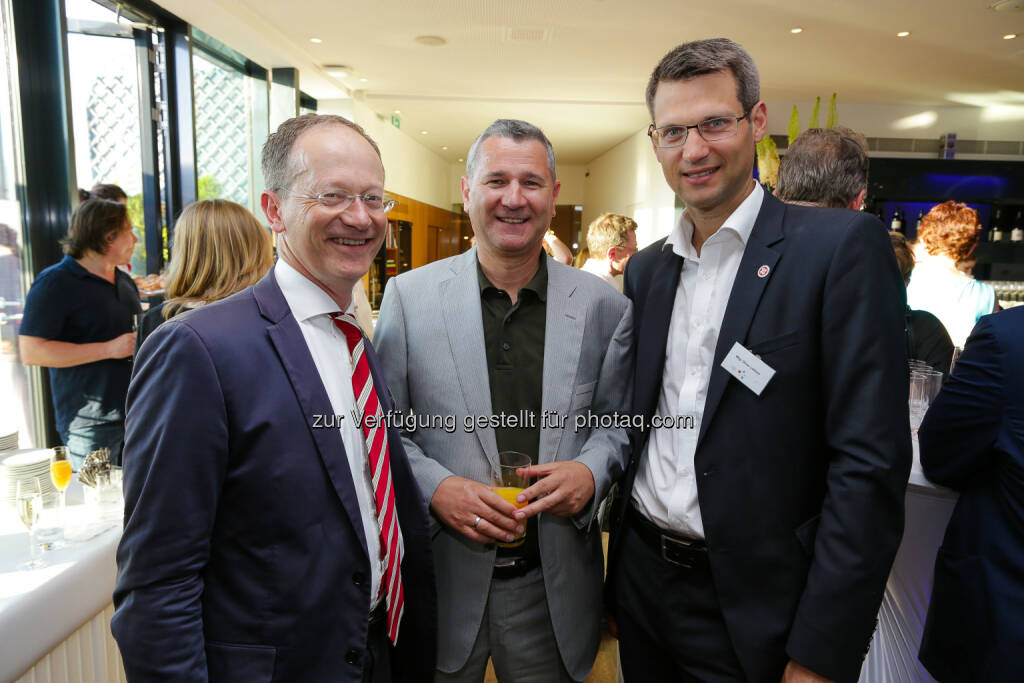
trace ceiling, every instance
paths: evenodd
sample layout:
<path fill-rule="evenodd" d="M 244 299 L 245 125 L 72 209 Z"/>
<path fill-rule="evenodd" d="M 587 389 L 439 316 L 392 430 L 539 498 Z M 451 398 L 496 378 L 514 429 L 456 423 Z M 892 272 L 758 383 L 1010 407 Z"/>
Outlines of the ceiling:
<path fill-rule="evenodd" d="M 755 58 L 761 72 L 762 100 L 802 103 L 837 91 L 840 103 L 900 103 L 935 106 L 983 102 L 1002 104 L 1022 109 L 1021 130 L 1024 138 L 1024 0 L 1002 0 L 1015 9 L 996 11 L 989 7 L 997 0 L 720 0 L 709 2 L 670 0 L 378 0 L 369 3 L 340 0 L 156 0 L 164 7 L 264 66 L 298 67 L 302 90 L 321 100 L 352 96 L 386 117 L 399 109 L 402 130 L 452 163 L 464 155 L 476 134 L 497 117 L 523 118 L 541 126 L 553 141 L 560 163 L 585 164 L 649 123 L 642 97 L 649 72 L 665 52 L 683 41 L 725 35 L 744 45 Z M 346 77 L 330 76 L 323 65 L 340 64 L 353 68 Z M 444 46 L 425 46 L 414 39 L 423 35 L 444 37 Z M 898 31 L 911 31 L 909 37 L 897 38 Z"/>

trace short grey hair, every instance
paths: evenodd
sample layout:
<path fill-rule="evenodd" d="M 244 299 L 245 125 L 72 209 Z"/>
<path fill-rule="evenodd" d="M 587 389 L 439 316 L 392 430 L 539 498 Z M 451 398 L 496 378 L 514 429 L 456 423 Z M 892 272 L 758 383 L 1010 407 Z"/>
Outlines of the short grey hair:
<path fill-rule="evenodd" d="M 654 117 L 653 106 L 655 96 L 659 83 L 688 80 L 705 75 L 728 70 L 733 76 L 737 86 L 737 97 L 743 109 L 743 113 L 748 113 L 760 99 L 758 70 L 751 55 L 740 45 L 727 38 L 716 38 L 688 42 L 678 46 L 665 55 L 653 71 L 648 82 L 646 92 L 646 103 L 653 122 Z"/>
<path fill-rule="evenodd" d="M 841 208 L 846 207 L 867 187 L 869 165 L 866 138 L 861 134 L 848 128 L 838 126 L 827 129 L 814 128 L 804 131 L 792 142 L 781 161 L 778 175 L 776 195 L 785 202 L 804 202 L 827 207 Z"/>
<path fill-rule="evenodd" d="M 555 163 L 555 157 L 552 144 L 540 128 L 522 120 L 504 119 L 498 119 L 491 123 L 478 137 L 471 146 L 466 158 L 466 174 L 468 178 L 473 179 L 480 147 L 486 139 L 493 137 L 508 138 L 518 143 L 528 140 L 532 140 L 542 143 L 546 150 L 547 161 L 552 181 L 556 180 Z"/>
<path fill-rule="evenodd" d="M 365 131 L 361 126 L 339 115 L 304 114 L 287 120 L 281 124 L 275 132 L 269 135 L 262 149 L 261 164 L 265 190 L 277 191 L 290 185 L 294 179 L 295 171 L 291 164 L 291 152 L 298 137 L 307 130 L 321 125 L 339 125 L 352 129 L 367 141 L 380 159 L 381 155 L 378 145 Z"/>

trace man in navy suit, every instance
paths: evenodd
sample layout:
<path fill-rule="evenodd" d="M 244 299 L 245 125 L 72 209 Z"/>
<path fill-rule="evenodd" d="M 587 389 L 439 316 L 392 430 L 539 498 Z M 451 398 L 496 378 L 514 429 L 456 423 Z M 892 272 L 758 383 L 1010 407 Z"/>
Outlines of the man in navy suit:
<path fill-rule="evenodd" d="M 263 209 L 278 239 L 279 262 L 258 284 L 227 299 L 182 315 L 159 327 L 140 351 L 128 396 L 125 457 L 125 530 L 117 553 L 118 571 L 112 627 L 130 680 L 344 682 L 424 681 L 433 676 L 436 614 L 426 508 L 396 431 L 386 430 L 389 461 L 372 456 L 383 452 L 379 431 L 365 430 L 366 418 L 355 419 L 371 390 L 353 391 L 353 376 L 365 387 L 366 365 L 359 360 L 359 330 L 334 322 L 339 312 L 350 311 L 352 287 L 369 267 L 384 238 L 390 201 L 383 195 L 384 172 L 377 146 L 359 127 L 340 117 L 308 115 L 286 121 L 268 140 L 263 151 Z M 368 460 L 389 471 L 397 517 L 377 510 L 377 501 L 389 499 L 385 489 L 373 485 Z M 362 339 L 381 414 L 392 408 L 372 348 Z M 386 558 L 400 556 L 400 573 Z"/>
<path fill-rule="evenodd" d="M 943 683 L 975 681 L 1005 683 L 1024 681 L 1024 529 L 1024 354 L 1020 345 L 1024 335 L 1024 308 L 1016 308 L 981 318 L 969 338 L 953 372 L 926 416 L 919 431 L 922 467 L 929 480 L 961 491 L 936 560 L 933 589 L 919 658 L 933 675 Z"/>
<path fill-rule="evenodd" d="M 885 229 L 875 218 L 850 210 L 786 205 L 764 192 L 752 176 L 755 143 L 765 135 L 767 116 L 753 59 L 734 41 L 715 39 L 684 44 L 671 51 L 654 70 L 647 89 L 653 147 L 668 183 L 687 206 L 673 233 L 633 256 L 626 270 L 624 292 L 634 301 L 637 356 L 634 407 L 651 428 L 639 433 L 614 516 L 608 594 L 619 635 L 623 671 L 627 681 L 856 681 L 903 528 L 903 494 L 912 460 L 907 411 L 908 378 L 903 341 L 904 290 Z"/>

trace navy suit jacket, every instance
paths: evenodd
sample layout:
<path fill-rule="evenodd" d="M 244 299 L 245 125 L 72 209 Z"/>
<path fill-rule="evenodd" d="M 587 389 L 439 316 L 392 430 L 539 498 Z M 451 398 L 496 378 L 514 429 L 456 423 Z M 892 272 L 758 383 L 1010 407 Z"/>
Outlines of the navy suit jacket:
<path fill-rule="evenodd" d="M 905 292 L 886 231 L 876 218 L 858 212 L 787 205 L 766 194 L 743 255 L 718 336 L 694 462 L 698 480 L 698 497 L 713 577 L 728 632 L 748 680 L 778 682 L 789 657 L 836 681 L 856 680 L 872 634 L 887 576 L 902 534 L 904 492 L 912 459 L 907 410 L 908 383 L 904 337 Z M 634 412 L 650 418 L 657 408 L 673 304 L 683 262 L 662 239 L 631 258 L 626 272 L 624 291 L 635 303 L 636 367 Z M 737 341 L 777 371 L 759 397 L 731 376 L 719 364 Z M 623 513 L 644 455 L 647 433 L 638 437 L 614 518 L 609 580 L 614 583 L 617 563 L 628 561 L 618 551 Z"/>
<path fill-rule="evenodd" d="M 112 625 L 129 680 L 361 682 L 370 600 L 370 568 L 359 506 L 338 428 L 317 428 L 318 415 L 332 415 L 332 406 L 303 337 L 271 270 L 258 284 L 227 299 L 181 315 L 160 326 L 141 349 L 128 395 L 125 456 L 125 530 L 117 553 L 118 569 Z M 434 671 L 436 604 L 425 504 L 410 470 L 399 434 L 389 429 L 390 461 L 404 548 L 405 612 L 392 662 L 395 681 L 429 681 Z M 367 341 L 366 353 L 384 412 L 391 408 L 373 349 Z"/>
<path fill-rule="evenodd" d="M 921 662 L 940 681 L 983 681 L 995 683 L 1024 681 L 1024 462 L 1024 308 L 1015 308 L 979 319 L 952 374 L 926 416 L 919 432 L 923 470 L 931 481 L 961 491 L 935 564 L 934 583 L 920 655 Z"/>

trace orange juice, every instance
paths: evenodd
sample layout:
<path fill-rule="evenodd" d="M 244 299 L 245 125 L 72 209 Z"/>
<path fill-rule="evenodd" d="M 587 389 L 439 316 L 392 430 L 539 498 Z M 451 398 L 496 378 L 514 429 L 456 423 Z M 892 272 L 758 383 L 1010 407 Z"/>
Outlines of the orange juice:
<path fill-rule="evenodd" d="M 520 503 L 516 499 L 519 493 L 521 493 L 524 489 L 520 487 L 513 487 L 503 486 L 501 487 L 493 487 L 492 489 L 496 494 L 516 507 L 521 508 L 526 506 L 527 502 Z M 524 541 L 526 524 L 524 519 L 523 524 L 524 530 L 522 534 L 517 535 L 512 543 L 504 543 L 496 542 L 496 545 L 503 547 L 515 547 L 521 545 Z"/>
<path fill-rule="evenodd" d="M 72 477 L 72 467 L 70 461 L 55 461 L 51 463 L 50 471 L 52 480 L 57 489 L 63 491 L 68 485 Z"/>

